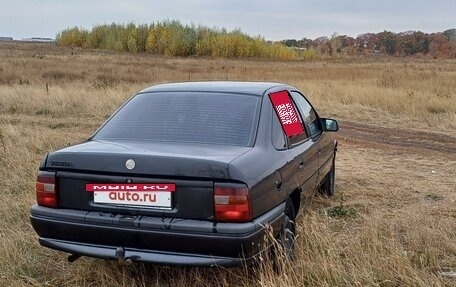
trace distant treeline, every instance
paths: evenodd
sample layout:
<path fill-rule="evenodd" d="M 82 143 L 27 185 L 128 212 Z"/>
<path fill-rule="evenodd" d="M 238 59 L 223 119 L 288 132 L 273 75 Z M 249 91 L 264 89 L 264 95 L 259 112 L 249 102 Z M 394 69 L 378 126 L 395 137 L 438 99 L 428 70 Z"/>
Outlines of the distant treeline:
<path fill-rule="evenodd" d="M 368 33 L 362 34 L 354 38 L 344 35 L 333 34 L 331 37 L 322 36 L 313 40 L 305 38 L 300 40 L 292 39 L 280 41 L 286 46 L 300 50 L 309 57 L 321 55 L 337 56 L 340 55 L 380 54 L 400 56 L 431 56 L 435 58 L 456 58 L 456 29 L 450 29 L 443 32 L 429 34 L 418 31 L 412 31 L 397 33 L 386 31 L 379 33 Z"/>
<path fill-rule="evenodd" d="M 177 21 L 164 21 L 151 24 L 123 24 L 97 25 L 89 30 L 76 27 L 64 30 L 56 35 L 57 45 L 88 48 L 106 49 L 136 53 L 150 53 L 184 57 L 189 56 L 204 56 L 228 58 L 236 58 L 251 57 L 284 59 L 307 58 L 318 58 L 361 55 L 366 54 L 379 54 L 401 56 L 431 56 L 435 58 L 456 58 L 456 29 L 450 29 L 443 32 L 429 34 L 418 31 L 412 31 L 397 33 L 386 31 L 378 33 L 367 33 L 359 35 L 355 38 L 335 33 L 330 37 L 323 36 L 313 40 L 305 38 L 300 40 L 290 39 L 277 42 L 266 41 L 263 37 L 252 37 L 238 30 L 229 31 L 225 29 L 209 28 L 204 26 L 184 25 Z"/>
<path fill-rule="evenodd" d="M 273 43 L 265 41 L 262 37 L 250 37 L 239 30 L 229 31 L 222 29 L 210 28 L 202 26 L 184 25 L 177 21 L 164 21 L 149 25 L 145 24 L 122 24 L 98 25 L 89 30 L 76 27 L 67 29 L 57 34 L 56 39 L 57 45 L 88 48 L 106 49 L 136 53 L 141 53 L 145 52 L 170 56 L 206 56 L 227 58 L 254 57 L 282 59 L 293 59 L 296 55 L 296 51 L 285 46 L 281 43 Z"/>

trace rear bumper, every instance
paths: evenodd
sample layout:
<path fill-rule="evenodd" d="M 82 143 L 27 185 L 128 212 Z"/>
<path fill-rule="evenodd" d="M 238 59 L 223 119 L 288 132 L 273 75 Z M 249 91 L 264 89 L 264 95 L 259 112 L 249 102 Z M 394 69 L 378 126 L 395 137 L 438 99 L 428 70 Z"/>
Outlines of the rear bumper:
<path fill-rule="evenodd" d="M 270 226 L 275 234 L 279 231 L 282 221 L 285 202 L 251 222 L 245 223 L 215 223 L 207 221 L 137 216 L 132 217 L 112 214 L 93 212 L 47 208 L 34 205 L 31 211 L 31 223 L 38 235 L 40 244 L 47 247 L 69 253 L 100 258 L 113 259 L 120 258 L 116 255 L 116 251 L 120 246 L 125 252 L 123 259 L 129 258 L 134 261 L 173 265 L 210 266 L 216 265 L 227 266 L 239 265 L 254 258 L 269 246 L 265 245 L 266 231 L 266 226 Z"/>
<path fill-rule="evenodd" d="M 187 254 L 179 253 L 163 252 L 152 250 L 137 249 L 131 248 L 126 248 L 123 260 L 129 258 L 133 261 L 138 262 L 156 263 L 169 265 L 196 266 L 236 266 L 241 264 L 245 261 L 239 258 L 219 257 L 209 256 L 194 254 Z M 39 238 L 39 242 L 43 246 L 73 254 L 108 259 L 119 259 L 115 256 L 116 248 L 112 246 L 108 246 L 89 244 L 84 244 L 66 241 L 44 238 Z"/>

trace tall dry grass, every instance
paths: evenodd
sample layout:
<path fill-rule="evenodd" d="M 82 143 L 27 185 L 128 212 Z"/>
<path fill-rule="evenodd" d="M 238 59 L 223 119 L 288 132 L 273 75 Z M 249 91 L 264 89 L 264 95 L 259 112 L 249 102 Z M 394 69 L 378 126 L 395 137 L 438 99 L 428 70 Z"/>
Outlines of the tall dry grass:
<path fill-rule="evenodd" d="M 266 259 L 259 267 L 224 269 L 165 267 L 138 264 L 130 266 L 88 258 L 69 264 L 64 254 L 40 247 L 28 220 L 30 206 L 34 203 L 34 182 L 38 163 L 45 152 L 86 139 L 118 106 L 135 92 L 151 84 L 172 81 L 203 80 L 262 80 L 291 83 L 302 89 L 316 106 L 320 114 L 346 120 L 363 122 L 369 125 L 432 131 L 456 137 L 456 61 L 376 59 L 302 62 L 213 60 L 201 58 L 179 59 L 62 48 L 50 45 L 0 44 L 0 192 L 0 286 L 303 286 L 456 286 L 456 279 L 439 275 L 443 271 L 456 271 L 456 155 L 422 149 L 395 149 L 373 144 L 353 143 L 344 137 L 344 126 L 341 127 L 340 146 L 337 162 L 337 196 L 333 199 L 315 198 L 308 211 L 299 218 L 296 262 L 284 264 L 284 272 L 275 273 Z M 410 141 L 419 142 L 419 134 Z"/>

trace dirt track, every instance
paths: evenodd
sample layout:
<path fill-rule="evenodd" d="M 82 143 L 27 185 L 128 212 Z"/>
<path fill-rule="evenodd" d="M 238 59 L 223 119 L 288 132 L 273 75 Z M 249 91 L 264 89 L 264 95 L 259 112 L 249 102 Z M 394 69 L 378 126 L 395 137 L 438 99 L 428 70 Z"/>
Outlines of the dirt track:
<path fill-rule="evenodd" d="M 357 123 L 349 121 L 340 121 L 340 131 L 337 137 L 343 142 L 357 145 L 370 146 L 381 146 L 384 148 L 393 148 L 399 151 L 405 149 L 409 150 L 411 149 L 425 151 L 435 151 L 447 154 L 451 157 L 456 157 L 456 137 L 444 134 L 425 131 L 411 130 L 381 127 L 365 124 Z"/>

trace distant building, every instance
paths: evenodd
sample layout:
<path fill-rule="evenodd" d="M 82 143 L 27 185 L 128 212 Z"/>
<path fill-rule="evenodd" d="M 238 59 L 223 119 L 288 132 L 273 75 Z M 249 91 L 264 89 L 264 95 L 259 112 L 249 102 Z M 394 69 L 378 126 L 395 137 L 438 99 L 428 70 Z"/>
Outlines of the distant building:
<path fill-rule="evenodd" d="M 0 41 L 5 41 L 3 42 L 7 41 L 5 42 L 13 41 L 13 38 L 11 37 L 0 37 Z"/>
<path fill-rule="evenodd" d="M 22 38 L 22 40 L 20 41 L 27 42 L 36 42 L 47 43 L 51 43 L 55 42 L 55 39 L 49 38 L 33 37 L 31 38 Z"/>

